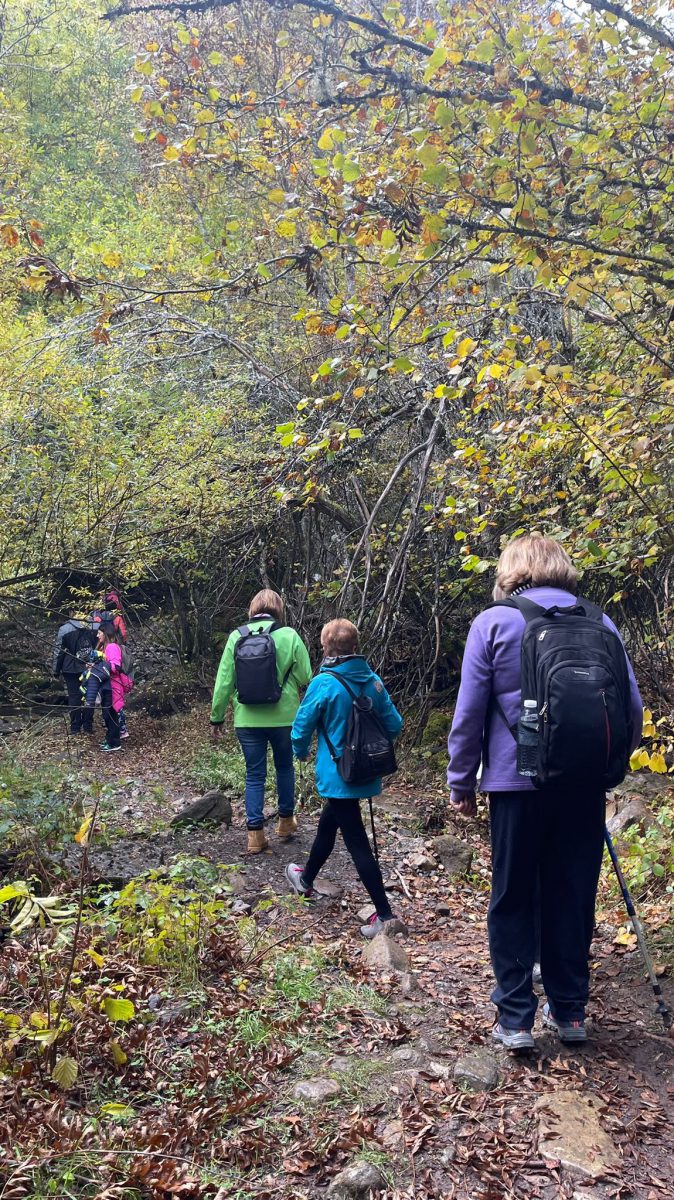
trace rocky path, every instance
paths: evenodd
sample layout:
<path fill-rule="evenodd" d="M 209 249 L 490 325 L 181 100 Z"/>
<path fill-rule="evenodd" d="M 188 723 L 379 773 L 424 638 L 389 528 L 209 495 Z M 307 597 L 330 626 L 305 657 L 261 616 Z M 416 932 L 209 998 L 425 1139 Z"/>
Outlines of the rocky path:
<path fill-rule="evenodd" d="M 130 836 L 101 851 L 95 860 L 102 879 L 167 862 L 178 852 L 233 865 L 238 909 L 297 943 L 321 947 L 353 980 L 369 982 L 377 998 L 365 1036 L 354 1042 L 348 1011 L 324 1050 L 298 1056 L 270 1120 L 309 1121 L 318 1110 L 358 1123 L 350 1166 L 339 1171 L 345 1157 L 326 1144 L 322 1158 L 288 1158 L 274 1191 L 263 1168 L 251 1167 L 235 1188 L 218 1196 L 343 1197 L 367 1196 L 495 1200 L 499 1197 L 592 1200 L 617 1197 L 657 1200 L 674 1194 L 674 1042 L 664 1035 L 639 956 L 615 938 L 626 917 L 604 877 L 593 954 L 589 1044 L 569 1051 L 552 1034 L 537 1027 L 537 1052 L 516 1057 L 491 1044 L 491 978 L 486 939 L 489 864 L 486 822 L 449 823 L 443 837 L 426 838 L 421 830 L 424 796 L 401 787 L 388 789 L 376 812 L 383 872 L 410 935 L 392 942 L 382 937 L 366 947 L 357 931 L 367 900 L 342 846 L 338 846 L 321 881 L 323 896 L 312 906 L 287 898 L 283 872 L 287 861 L 304 861 L 315 827 L 315 813 L 304 811 L 296 840 L 279 844 L 270 825 L 270 851 L 248 859 L 240 808 L 231 829 L 168 831 L 166 821 L 196 791 L 185 787 L 179 732 L 155 750 L 125 747 L 124 754 L 81 766 L 119 791 L 120 818 Z M 164 789 L 157 805 L 149 802 L 151 778 Z"/>

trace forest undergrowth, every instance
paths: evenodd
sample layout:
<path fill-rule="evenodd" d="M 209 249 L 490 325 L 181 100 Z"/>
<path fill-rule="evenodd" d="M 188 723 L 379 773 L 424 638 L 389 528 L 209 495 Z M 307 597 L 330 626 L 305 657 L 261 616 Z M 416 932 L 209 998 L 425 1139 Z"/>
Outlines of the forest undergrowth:
<path fill-rule="evenodd" d="M 523 1098 L 545 1085 L 577 1086 L 579 1075 L 570 1055 L 544 1043 L 535 1062 L 499 1061 L 499 1086 L 477 1094 L 454 1082 L 451 1066 L 458 1053 L 488 1043 L 490 1008 L 484 917 L 489 885 L 485 821 L 453 829 L 474 853 L 468 875 L 451 880 L 418 860 L 441 810 L 443 787 L 424 762 L 409 758 L 403 779 L 384 796 L 390 811 L 380 813 L 383 862 L 399 906 L 410 926 L 408 985 L 396 971 L 371 971 L 363 961 L 355 911 L 366 900 L 341 853 L 332 865 L 326 894 L 312 907 L 284 895 L 282 863 L 306 847 L 314 821 L 311 798 L 302 811 L 299 844 L 252 862 L 243 856 L 239 763 L 232 747 L 216 754 L 204 743 L 202 710 L 166 723 L 137 716 L 133 727 L 139 748 L 102 763 L 80 748 L 64 747 L 58 722 L 1 760 L 0 834 L 16 856 L 4 856 L 0 903 L 6 934 L 0 994 L 3 1151 L 0 1160 L 0 1195 L 6 1200 L 55 1196 L 109 1200 L 166 1200 L 170 1197 L 315 1197 L 341 1167 L 356 1159 L 377 1166 L 389 1197 L 563 1195 L 564 1174 L 537 1159 L 532 1124 L 521 1115 Z M 600 899 L 592 1016 L 599 1021 L 599 1041 L 581 1065 L 582 1086 L 620 1086 L 613 1119 L 628 1178 L 646 1179 L 634 1139 L 659 1132 L 648 1162 L 656 1180 L 669 1151 L 663 1136 L 669 1047 L 658 1029 L 643 972 L 614 884 L 605 872 Z M 648 801 L 654 819 L 644 834 L 631 829 L 620 844 L 666 987 L 671 953 L 670 827 L 674 797 L 666 785 Z M 235 798 L 234 828 L 171 832 L 168 823 L 184 799 L 218 783 Z M 294 1089 L 317 1076 L 335 1087 L 318 1105 Z M 126 880 L 103 878 L 107 852 L 130 856 Z M 633 1062 L 631 1032 L 619 1028 L 622 1015 L 639 1025 Z M 608 1177 L 598 1195 L 628 1195 Z M 494 1157 L 493 1138 L 506 1135 L 508 1154 Z M 645 792 L 637 776 L 629 787 Z"/>

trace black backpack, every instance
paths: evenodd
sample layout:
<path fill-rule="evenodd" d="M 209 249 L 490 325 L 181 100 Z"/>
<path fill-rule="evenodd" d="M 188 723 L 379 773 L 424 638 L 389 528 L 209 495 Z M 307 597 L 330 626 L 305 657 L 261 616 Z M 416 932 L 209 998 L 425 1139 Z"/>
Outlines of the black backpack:
<path fill-rule="evenodd" d="M 61 643 L 62 651 L 69 655 L 76 660 L 80 671 L 88 660 L 89 653 L 96 645 L 96 636 L 88 625 L 87 627 L 75 627 L 64 636 Z"/>
<path fill-rule="evenodd" d="M 336 672 L 323 667 L 321 672 L 333 676 L 347 690 L 353 702 L 348 720 L 345 745 L 342 754 L 338 756 L 322 724 L 321 728 L 330 754 L 344 782 L 355 785 L 364 785 L 396 772 L 397 765 L 393 743 L 374 708 L 371 697 L 353 691 L 344 678 Z"/>
<path fill-rule="evenodd" d="M 128 677 L 133 682 L 135 678 L 135 670 L 133 658 L 131 652 L 127 646 L 123 645 L 121 648 L 121 662 L 120 671 Z"/>
<path fill-rule="evenodd" d="M 277 622 L 273 622 L 267 629 L 254 632 L 246 625 L 238 630 L 240 636 L 234 649 L 235 686 L 239 703 L 247 705 L 259 705 L 274 704 L 278 702 L 292 670 L 292 663 L 281 683 L 278 677 L 275 644 L 272 635 L 273 631 L 281 627 Z"/>
<path fill-rule="evenodd" d="M 97 610 L 92 613 L 92 619 L 95 623 L 95 627 L 97 631 L 102 631 L 106 637 L 110 637 L 115 631 L 115 618 L 117 615 L 117 610 Z"/>
<path fill-rule="evenodd" d="M 619 637 L 604 624 L 602 609 L 583 599 L 570 607 L 545 609 L 526 597 L 521 596 L 497 602 L 495 606 L 517 607 L 526 620 L 521 647 L 522 700 L 536 699 L 538 715 L 538 749 L 536 774 L 532 781 L 538 788 L 549 784 L 572 783 L 605 789 L 613 788 L 624 779 L 629 764 L 631 733 L 631 697 L 626 655 Z M 495 699 L 492 704 L 503 720 L 507 721 L 500 704 Z M 517 741 L 519 726 L 508 726 Z"/>

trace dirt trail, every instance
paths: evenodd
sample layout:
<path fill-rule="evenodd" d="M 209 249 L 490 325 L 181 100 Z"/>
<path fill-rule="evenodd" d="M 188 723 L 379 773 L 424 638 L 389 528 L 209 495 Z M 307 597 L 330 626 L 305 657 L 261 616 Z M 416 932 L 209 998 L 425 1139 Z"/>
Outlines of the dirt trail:
<path fill-rule="evenodd" d="M 605 870 L 592 960 L 591 1037 L 587 1047 L 571 1051 L 537 1025 L 537 1053 L 515 1057 L 491 1045 L 491 977 L 486 936 L 489 861 L 486 821 L 448 824 L 448 830 L 471 846 L 474 857 L 470 876 L 451 880 L 431 856 L 422 871 L 418 863 L 429 851 L 414 818 L 424 811 L 424 796 L 392 786 L 378 815 L 378 837 L 384 874 L 394 887 L 395 907 L 410 929 L 401 943 L 410 959 L 407 972 L 373 971 L 369 979 L 385 1002 L 385 1018 L 400 1031 L 394 1039 L 340 1059 L 339 1050 L 319 1063 L 308 1057 L 296 1071 L 296 1077 L 339 1080 L 341 1091 L 324 1103 L 357 1110 L 372 1123 L 368 1145 L 380 1154 L 391 1195 L 415 1197 L 518 1197 L 633 1197 L 652 1200 L 674 1194 L 674 1042 L 664 1037 L 640 957 L 613 942 L 625 915 L 608 890 Z M 131 836 L 140 819 L 146 831 L 122 840 L 95 859 L 102 875 L 114 876 L 120 856 L 128 855 L 133 871 L 167 862 L 179 852 L 237 865 L 237 897 L 254 908 L 261 896 L 286 897 L 285 863 L 304 860 L 315 829 L 316 813 L 301 812 L 299 836 L 287 845 L 278 842 L 269 824 L 270 850 L 264 855 L 248 858 L 240 803 L 231 829 L 167 832 L 166 824 L 177 807 L 199 791 L 185 784 L 186 761 L 196 736 L 203 736 L 203 714 L 179 724 L 133 723 L 134 736 L 117 756 L 78 753 L 79 769 L 116 787 L 121 810 L 126 795 L 133 812 L 119 821 Z M 368 900 L 340 843 L 322 878 L 330 892 L 313 907 L 292 902 L 263 907 L 257 919 L 302 942 L 342 947 L 342 962 L 357 980 L 367 976 L 357 912 Z M 563 1165 L 539 1135 L 546 1116 L 535 1107 L 561 1092 L 578 1107 L 576 1128 L 582 1128 L 589 1098 L 600 1129 L 590 1136 L 590 1148 L 577 1146 L 578 1165 Z M 275 1194 L 286 1197 L 324 1196 L 323 1176 L 318 1183 L 291 1168 Z M 484 1081 L 472 1090 L 456 1070 L 456 1062 L 475 1050 Z M 46 735 L 40 752 L 48 756 L 63 754 L 56 729 Z M 251 1172 L 247 1191 L 230 1195 L 267 1195 Z M 602 1129 L 609 1139 L 603 1150 L 596 1143 Z M 664 980 L 668 1001 L 674 1003 L 671 985 Z M 151 794 L 161 784 L 160 799 Z"/>

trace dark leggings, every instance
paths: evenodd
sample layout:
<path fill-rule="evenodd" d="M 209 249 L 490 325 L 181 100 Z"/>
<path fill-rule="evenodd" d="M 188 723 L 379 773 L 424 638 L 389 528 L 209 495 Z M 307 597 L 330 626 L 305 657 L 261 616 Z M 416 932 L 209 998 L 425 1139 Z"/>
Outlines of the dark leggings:
<path fill-rule="evenodd" d="M 338 798 L 327 799 L 319 820 L 317 831 L 302 878 L 306 887 L 312 887 L 316 877 L 334 849 L 337 832 L 341 832 L 344 843 L 353 861 L 360 879 L 367 891 L 381 919 L 389 919 L 392 913 L 384 887 L 380 868 L 374 857 L 363 823 L 359 799 Z"/>

